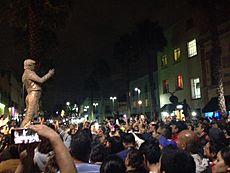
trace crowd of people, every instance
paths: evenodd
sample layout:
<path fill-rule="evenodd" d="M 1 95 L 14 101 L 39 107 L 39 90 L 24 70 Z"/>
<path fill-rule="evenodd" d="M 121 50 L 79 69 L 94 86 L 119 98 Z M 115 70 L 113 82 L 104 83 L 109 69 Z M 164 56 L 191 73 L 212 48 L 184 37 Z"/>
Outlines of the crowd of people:
<path fill-rule="evenodd" d="M 195 121 L 183 121 L 175 119 L 165 122 L 148 120 L 144 115 L 129 117 L 125 117 L 118 119 L 113 118 L 104 120 L 103 123 L 84 121 L 78 124 L 71 124 L 65 125 L 56 120 L 53 123 L 31 124 L 26 127 L 36 132 L 40 138 L 39 142 L 28 144 L 14 144 L 11 139 L 13 135 L 0 134 L 0 139 L 1 143 L 0 150 L 0 173 L 10 173 L 14 172 L 19 173 L 77 173 L 168 173 L 223 173 L 230 172 L 230 128 L 228 118 L 219 120 L 206 118 L 202 117 Z"/>

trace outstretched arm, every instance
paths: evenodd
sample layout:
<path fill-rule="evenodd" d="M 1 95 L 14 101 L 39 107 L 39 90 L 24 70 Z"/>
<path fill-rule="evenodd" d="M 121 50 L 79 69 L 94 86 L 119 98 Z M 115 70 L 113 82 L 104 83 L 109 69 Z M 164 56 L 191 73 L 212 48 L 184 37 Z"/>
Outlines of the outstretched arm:
<path fill-rule="evenodd" d="M 30 125 L 27 127 L 35 131 L 41 136 L 45 137 L 45 138 L 49 139 L 55 153 L 56 161 L 60 169 L 60 173 L 75 173 L 77 172 L 72 158 L 68 150 L 61 139 L 59 135 L 52 129 L 44 125 Z"/>
<path fill-rule="evenodd" d="M 50 69 L 48 73 L 42 77 L 40 77 L 34 72 L 30 72 L 32 73 L 28 74 L 28 78 L 33 81 L 36 82 L 40 83 L 44 83 L 46 81 L 51 77 L 54 75 L 55 70 L 54 69 Z"/>

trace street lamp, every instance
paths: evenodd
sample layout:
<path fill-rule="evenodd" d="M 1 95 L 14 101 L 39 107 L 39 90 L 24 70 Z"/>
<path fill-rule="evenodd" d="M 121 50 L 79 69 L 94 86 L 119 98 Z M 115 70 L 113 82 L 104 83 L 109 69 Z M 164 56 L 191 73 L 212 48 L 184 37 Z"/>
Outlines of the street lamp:
<path fill-rule="evenodd" d="M 141 109 L 142 101 L 140 100 L 138 100 L 139 109 L 139 113 L 141 113 Z"/>
<path fill-rule="evenodd" d="M 93 103 L 93 105 L 95 107 L 94 109 L 96 114 L 97 113 L 96 107 L 98 106 L 98 103 Z M 93 114 L 92 114 L 92 119 L 93 119 Z M 94 113 L 92 112 L 92 113 Z"/>
<path fill-rule="evenodd" d="M 96 107 L 98 106 L 98 103 L 93 103 L 93 105 L 95 108 L 96 111 Z"/>
<path fill-rule="evenodd" d="M 134 90 L 137 92 L 138 96 L 138 101 L 137 101 L 139 108 L 139 114 L 140 112 L 142 101 L 140 100 L 140 96 L 141 90 L 140 89 L 136 87 Z"/>
<path fill-rule="evenodd" d="M 140 97 L 141 90 L 138 88 L 133 89 L 138 93 L 138 100 Z"/>
<path fill-rule="evenodd" d="M 110 97 L 110 100 L 112 100 L 112 105 L 113 111 L 114 113 L 114 102 L 117 98 L 115 95 L 114 97 Z"/>

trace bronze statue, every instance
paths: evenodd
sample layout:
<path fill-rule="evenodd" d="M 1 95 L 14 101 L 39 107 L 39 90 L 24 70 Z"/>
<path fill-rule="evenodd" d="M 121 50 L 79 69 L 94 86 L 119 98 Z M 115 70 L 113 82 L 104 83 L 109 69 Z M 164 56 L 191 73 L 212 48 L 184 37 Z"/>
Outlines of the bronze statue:
<path fill-rule="evenodd" d="M 48 73 L 42 77 L 39 77 L 35 72 L 35 61 L 31 59 L 26 59 L 24 62 L 24 72 L 22 77 L 22 81 L 25 88 L 27 92 L 27 95 L 25 100 L 26 106 L 26 111 L 25 116 L 20 126 L 20 127 L 24 127 L 25 125 L 31 121 L 34 116 L 38 115 L 39 107 L 39 101 L 41 94 L 41 84 L 48 80 L 49 78 L 53 76 L 55 71 L 54 69 L 50 69 Z"/>

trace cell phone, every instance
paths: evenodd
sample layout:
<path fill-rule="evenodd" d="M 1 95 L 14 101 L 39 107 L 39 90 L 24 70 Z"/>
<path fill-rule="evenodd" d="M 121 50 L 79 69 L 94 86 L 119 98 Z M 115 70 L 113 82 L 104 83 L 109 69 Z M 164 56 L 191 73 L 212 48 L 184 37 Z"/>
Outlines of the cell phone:
<path fill-rule="evenodd" d="M 12 129 L 11 133 L 11 137 L 12 143 L 17 144 L 28 144 L 32 143 L 39 142 L 41 141 L 38 134 L 34 131 L 30 129 L 26 128 L 14 128 L 16 129 Z"/>

